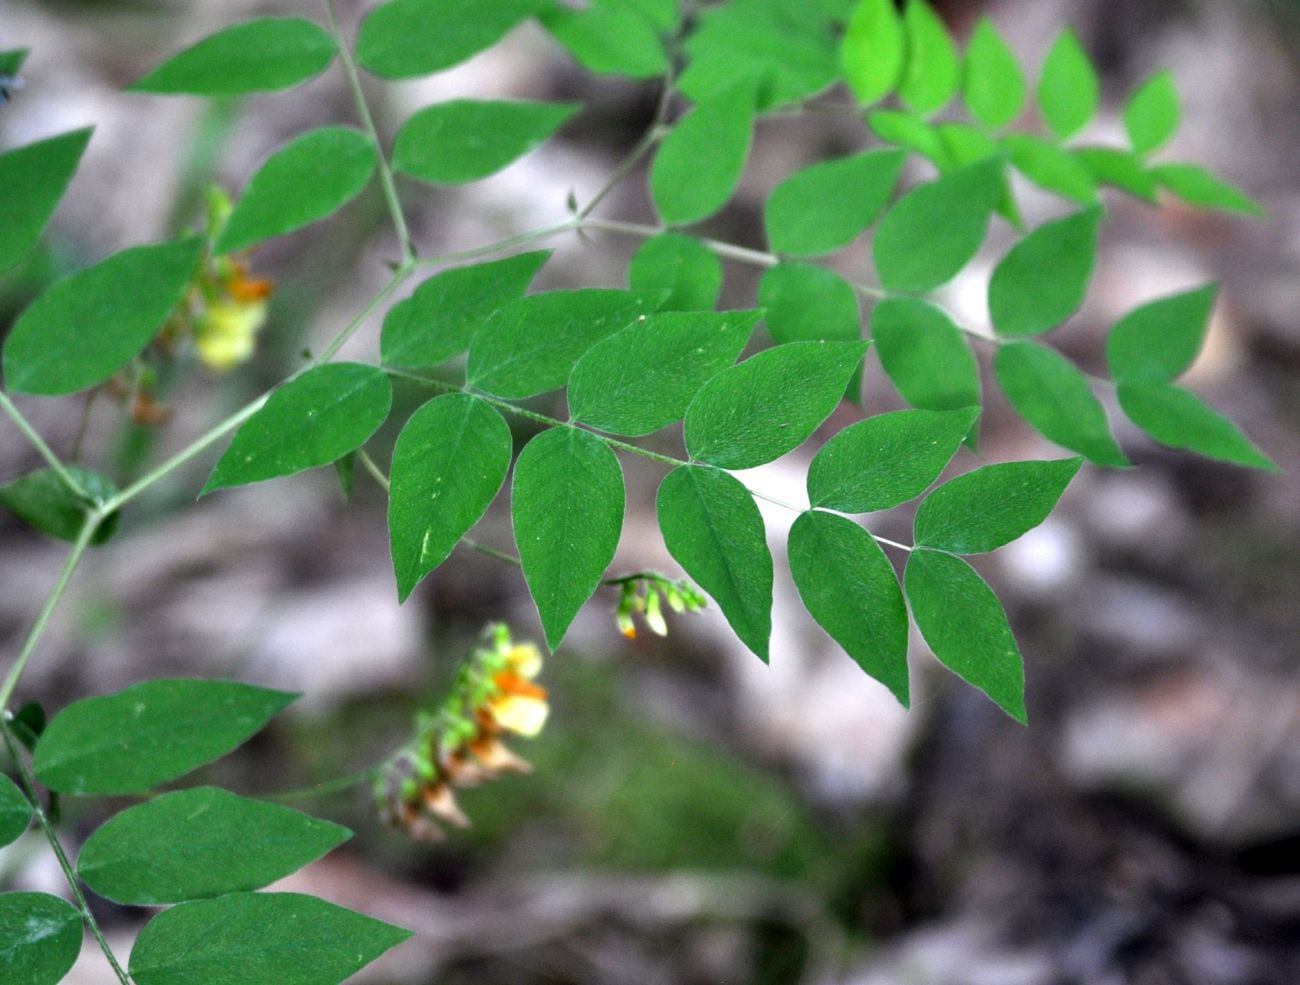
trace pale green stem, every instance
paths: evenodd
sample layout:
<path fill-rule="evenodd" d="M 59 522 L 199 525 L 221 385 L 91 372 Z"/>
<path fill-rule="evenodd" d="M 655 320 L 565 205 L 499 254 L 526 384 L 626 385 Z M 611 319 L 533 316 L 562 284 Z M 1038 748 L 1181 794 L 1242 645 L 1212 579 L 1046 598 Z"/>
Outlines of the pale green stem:
<path fill-rule="evenodd" d="M 537 242 L 568 232 L 580 229 L 584 223 L 575 217 L 537 230 L 512 235 L 485 245 L 464 250 L 446 253 L 430 257 L 418 258 L 413 262 L 418 266 L 442 266 L 447 264 L 476 259 Z"/>
<path fill-rule="evenodd" d="M 397 268 L 390 279 L 380 291 L 370 299 L 362 309 L 328 345 L 319 358 L 318 363 L 328 363 L 364 324 L 369 318 L 406 280 L 414 270 L 414 261 L 408 261 Z"/>
<path fill-rule="evenodd" d="M 0 407 L 24 435 L 64 485 L 76 496 L 83 499 L 88 499 L 87 493 L 69 472 L 62 462 L 8 396 L 0 390 Z"/>
<path fill-rule="evenodd" d="M 372 766 L 340 778 L 319 783 L 266 797 L 265 799 L 276 802 L 293 802 L 321 798 L 350 790 L 364 783 L 372 781 L 383 767 Z"/>
<path fill-rule="evenodd" d="M 34 779 L 11 733 L 7 712 L 2 712 L 4 717 L 0 724 L 6 746 L 32 805 L 40 826 L 55 855 L 59 865 L 72 891 L 82 918 L 91 931 L 121 985 L 132 985 L 130 977 L 118 961 L 91 911 L 78 879 L 58 836 L 41 803 Z"/>

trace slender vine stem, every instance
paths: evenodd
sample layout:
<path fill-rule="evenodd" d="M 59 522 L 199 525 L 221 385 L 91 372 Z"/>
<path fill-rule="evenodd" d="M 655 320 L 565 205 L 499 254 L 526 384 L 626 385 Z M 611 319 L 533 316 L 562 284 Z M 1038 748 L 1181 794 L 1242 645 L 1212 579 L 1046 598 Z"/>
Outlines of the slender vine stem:
<path fill-rule="evenodd" d="M 7 711 L 0 714 L 0 727 L 7 750 L 16 768 L 42 830 L 72 891 L 82 918 L 91 931 L 121 985 L 132 985 L 129 975 L 121 966 L 91 911 L 78 879 L 59 838 L 42 804 L 30 769 L 22 755 L 12 734 Z"/>
<path fill-rule="evenodd" d="M 268 796 L 264 799 L 276 802 L 293 802 L 321 798 L 347 791 L 355 787 L 373 780 L 381 770 L 383 766 L 371 766 L 339 778 Z"/>
<path fill-rule="evenodd" d="M 419 267 L 438 266 L 480 258 L 531 244 L 569 232 L 579 230 L 584 223 L 574 216 L 558 223 L 535 230 L 512 235 L 478 247 L 426 257 L 415 258 L 414 264 Z"/>
<path fill-rule="evenodd" d="M 8 416 L 47 463 L 50 468 L 69 491 L 79 498 L 88 499 L 87 493 L 69 472 L 63 463 L 7 395 L 0 390 L 0 409 Z"/>

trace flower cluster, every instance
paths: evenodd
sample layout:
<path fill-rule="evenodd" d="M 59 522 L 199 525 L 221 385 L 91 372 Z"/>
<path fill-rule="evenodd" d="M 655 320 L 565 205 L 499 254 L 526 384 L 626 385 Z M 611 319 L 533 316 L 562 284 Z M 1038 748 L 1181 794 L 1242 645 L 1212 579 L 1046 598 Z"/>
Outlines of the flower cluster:
<path fill-rule="evenodd" d="M 658 636 L 666 636 L 668 631 L 663 612 L 663 601 L 676 613 L 695 612 L 707 607 L 707 600 L 697 588 L 685 580 L 673 581 L 653 572 L 631 575 L 619 580 L 622 587 L 619 604 L 616 610 L 616 623 L 621 633 L 628 639 L 635 639 L 637 632 L 633 614 L 641 615 L 648 628 Z"/>
<path fill-rule="evenodd" d="M 497 623 L 486 630 L 483 642 L 459 668 L 449 697 L 436 713 L 421 716 L 415 737 L 386 764 L 376 782 L 376 799 L 386 820 L 420 840 L 438 840 L 442 835 L 441 823 L 463 828 L 471 823 L 455 801 L 453 788 L 473 786 L 506 772 L 527 773 L 532 767 L 503 743 L 505 735 L 535 737 L 543 728 L 549 712 L 546 690 L 534 682 L 542 667 L 542 655 L 533 643 L 513 643 L 508 628 Z"/>

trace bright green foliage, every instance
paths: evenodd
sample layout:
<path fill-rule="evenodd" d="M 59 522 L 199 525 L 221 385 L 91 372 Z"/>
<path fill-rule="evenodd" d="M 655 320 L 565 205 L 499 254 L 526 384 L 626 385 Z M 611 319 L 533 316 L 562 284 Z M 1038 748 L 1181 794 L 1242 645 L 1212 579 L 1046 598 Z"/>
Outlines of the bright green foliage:
<path fill-rule="evenodd" d="M 143 682 L 111 696 L 92 697 L 72 703 L 50 721 L 37 746 L 33 764 L 38 779 L 51 790 L 70 795 L 141 793 L 182 776 L 238 747 L 295 699 L 296 695 L 235 682 L 181 679 Z"/>
<path fill-rule="evenodd" d="M 580 109 L 578 105 L 523 101 L 485 101 L 462 99 L 427 106 L 404 122 L 395 139 L 392 160 L 393 170 L 430 183 L 443 184 L 463 184 L 493 174 L 536 149 Z"/>
<path fill-rule="evenodd" d="M 197 237 L 178 241 L 131 248 L 56 282 L 21 314 L 5 340 L 3 362 L 6 385 L 10 391 L 46 395 L 65 395 L 103 382 L 141 352 L 155 336 L 180 301 L 199 257 L 202 243 Z"/>
<path fill-rule="evenodd" d="M 31 822 L 34 813 L 32 805 L 23 792 L 6 776 L 0 774 L 0 847 L 7 846 L 19 838 L 27 829 Z"/>
<path fill-rule="evenodd" d="M 989 285 L 988 302 L 993 325 L 1004 335 L 1030 335 L 1049 331 L 1062 323 L 1080 307 L 1086 293 L 1096 258 L 1098 228 L 1102 214 L 1100 208 L 1094 208 L 1040 226 L 1012 248 L 995 269 Z"/>
<path fill-rule="evenodd" d="M 765 205 L 765 224 L 769 243 L 774 253 L 803 257 L 827 254 L 848 245 L 873 223 L 891 196 L 902 170 L 905 154 L 899 150 L 868 152 L 813 165 L 789 177 L 774 190 Z"/>
<path fill-rule="evenodd" d="M 550 649 L 557 649 L 578 610 L 593 595 L 617 549 L 624 513 L 625 498 L 622 469 L 609 446 L 588 432 L 573 427 L 558 427 L 542 432 L 525 446 L 516 463 L 511 495 L 514 533 L 526 581 L 537 607 Z"/>
<path fill-rule="evenodd" d="M 963 93 L 966 104 L 974 118 L 990 129 L 999 129 L 1011 123 L 1020 113 L 1024 105 L 1026 93 L 1025 80 L 1013 54 L 988 18 L 981 18 L 972 35 L 968 49 L 965 68 Z"/>
<path fill-rule="evenodd" d="M 991 160 L 966 167 L 914 188 L 891 208 L 880 222 L 873 244 L 874 257 L 880 278 L 887 288 L 906 291 L 929 291 L 952 279 L 976 253 L 984 239 L 992 211 L 997 207 L 1003 190 L 1001 161 Z"/>
<path fill-rule="evenodd" d="M 338 53 L 334 39 L 319 26 L 300 17 L 258 19 L 228 27 L 205 38 L 174 56 L 133 84 L 130 90 L 159 94 L 182 94 L 215 97 L 234 96 L 257 92 L 285 90 L 324 72 Z"/>
<path fill-rule="evenodd" d="M 739 356 L 759 319 L 759 312 L 737 311 L 733 312 L 672 312 L 652 315 L 596 344 L 580 359 L 570 378 L 568 396 L 571 415 L 577 420 L 610 433 L 632 436 L 646 435 L 682 419 L 693 397 L 709 379 L 732 365 Z"/>
<path fill-rule="evenodd" d="M 127 905 L 156 905 L 211 897 L 239 891 L 259 889 L 307 865 L 339 846 L 352 835 L 348 829 L 278 805 L 244 798 L 213 786 L 168 793 L 119 813 L 94 832 L 82 847 L 76 873 L 99 895 Z"/>
<path fill-rule="evenodd" d="M 272 394 L 265 405 L 239 429 L 203 487 L 202 493 L 288 475 L 311 468 L 328 465 L 364 444 L 386 420 L 392 404 L 392 388 L 385 373 L 376 367 L 353 363 L 335 363 L 318 366 L 289 381 Z"/>
<path fill-rule="evenodd" d="M 902 101 L 919 114 L 928 115 L 941 109 L 949 103 L 961 85 L 961 62 L 955 46 L 943 22 L 926 0 L 907 0 L 903 17 L 907 40 L 907 58 L 898 92 Z"/>
<path fill-rule="evenodd" d="M 513 450 L 510 430 L 498 412 L 484 401 L 467 395 L 449 394 L 428 402 L 411 416 L 398 438 L 393 454 L 388 517 L 391 549 L 400 601 L 405 601 L 420 580 L 445 560 L 462 536 L 481 518 L 505 481 Z"/>
<path fill-rule="evenodd" d="M 1155 177 L 1146 169 L 1144 161 L 1133 153 L 1109 147 L 1082 147 L 1074 150 L 1074 155 L 1089 171 L 1095 183 L 1109 185 L 1120 189 L 1133 196 L 1151 203 L 1156 202 L 1159 185 Z"/>
<path fill-rule="evenodd" d="M 918 410 L 899 411 L 873 417 L 843 429 L 822 447 L 810 466 L 807 483 L 811 505 L 849 513 L 866 513 L 888 509 L 918 497 L 939 477 L 980 415 L 977 406 L 945 412 Z"/>
<path fill-rule="evenodd" d="M 938 660 L 967 682 L 981 690 L 1018 722 L 1028 723 L 1024 699 L 1024 664 L 1000 602 L 990 588 L 966 561 L 951 554 L 919 548 L 910 554 L 904 580 L 907 599 L 914 619 L 926 642 Z"/>
<path fill-rule="evenodd" d="M 502 398 L 521 399 L 564 386 L 573 368 L 582 355 L 597 342 L 655 310 L 665 297 L 664 292 L 639 292 L 604 289 L 547 292 L 526 297 L 500 308 L 473 337 L 469 350 L 468 383 Z"/>
<path fill-rule="evenodd" d="M 0 154 L 0 186 L 5 192 L 0 198 L 0 273 L 12 268 L 28 254 L 37 242 L 68 186 L 91 136 L 92 129 L 86 128 L 36 142 Z"/>
<path fill-rule="evenodd" d="M 1248 467 L 1277 471 L 1276 465 L 1246 437 L 1232 422 L 1209 407 L 1195 395 L 1180 388 L 1160 383 L 1132 382 L 1121 381 L 1118 388 L 1119 403 L 1125 414 L 1139 427 L 1158 442 L 1173 448 L 1189 450 L 1210 458 Z"/>
<path fill-rule="evenodd" d="M 686 571 L 716 602 L 741 641 L 766 663 L 771 629 L 773 567 L 762 519 L 748 490 L 737 479 L 720 470 L 695 466 L 680 466 L 662 481 L 657 498 L 658 519 L 667 549 Z"/>
<path fill-rule="evenodd" d="M 999 348 L 995 362 L 996 373 L 1000 387 L 1015 410 L 1038 431 L 1054 442 L 1080 454 L 1099 465 L 1125 468 L 1129 463 L 1111 434 L 1105 410 L 1093 393 L 1085 376 L 1065 357 L 1054 350 L 1036 343 L 1025 341 L 1007 344 Z"/>
<path fill-rule="evenodd" d="M 1124 123 L 1134 153 L 1145 155 L 1157 150 L 1169 141 L 1177 131 L 1180 113 L 1177 94 L 1172 74 L 1167 70 L 1158 73 L 1149 79 L 1133 93 L 1124 110 Z"/>
<path fill-rule="evenodd" d="M 781 263 L 765 272 L 760 282 L 758 294 L 759 303 L 765 310 L 765 322 L 774 340 L 779 343 L 815 341 L 857 341 L 861 336 L 859 300 L 854 287 L 830 269 L 805 263 Z"/>
<path fill-rule="evenodd" d="M 941 171 L 951 170 L 953 162 L 950 152 L 940 135 L 939 129 L 913 113 L 894 110 L 883 109 L 871 112 L 867 118 L 869 126 L 884 141 L 914 151 L 932 162 Z"/>
<path fill-rule="evenodd" d="M 978 368 L 967 342 L 946 314 L 928 303 L 910 299 L 889 299 L 878 304 L 872 317 L 872 339 L 885 371 L 904 398 L 914 407 L 930 410 L 952 410 L 979 405 L 981 401 Z"/>
<path fill-rule="evenodd" d="M 845 80 L 858 102 L 864 105 L 873 104 L 893 92 L 902 79 L 907 56 L 907 36 L 893 0 L 859 0 L 847 26 L 841 47 L 841 64 Z"/>
<path fill-rule="evenodd" d="M 800 514 L 789 533 L 788 553 L 792 575 L 805 607 L 833 639 L 871 676 L 885 685 L 905 707 L 910 704 L 907 656 L 909 627 L 906 605 L 893 566 L 870 534 L 851 520 L 817 510 Z"/>
<path fill-rule="evenodd" d="M 650 173 L 650 188 L 656 207 L 666 223 L 671 225 L 688 224 L 707 218 L 725 205 L 738 184 L 749 152 L 754 120 L 754 87 L 747 79 L 705 100 L 679 121 L 661 143 Z"/>
<path fill-rule="evenodd" d="M 1047 55 L 1038 87 L 1039 104 L 1048 126 L 1059 139 L 1064 140 L 1074 136 L 1092 120 L 1098 109 L 1100 93 L 1100 84 L 1095 68 L 1075 33 L 1067 29 L 1061 33 Z"/>
<path fill-rule="evenodd" d="M 1018 538 L 1044 521 L 1081 466 L 1083 459 L 1074 458 L 1054 461 L 1025 461 L 985 466 L 945 483 L 929 495 L 918 510 L 915 520 L 915 541 L 917 545 L 962 554 L 982 553 L 994 550 Z"/>
<path fill-rule="evenodd" d="M 384 952 L 410 938 L 410 932 L 310 896 L 287 893 L 235 893 L 215 899 L 183 903 L 156 916 L 141 930 L 130 956 L 129 975 L 139 985 L 248 985 L 254 981 L 280 985 L 338 985 Z"/>
<path fill-rule="evenodd" d="M 1000 155 L 1001 151 L 998 142 L 978 127 L 959 123 L 941 123 L 933 128 L 944 150 L 945 163 L 937 164 L 942 171 L 973 164 Z"/>
<path fill-rule="evenodd" d="M 1111 330 L 1106 349 L 1108 366 L 1113 377 L 1123 382 L 1166 383 L 1177 379 L 1191 367 L 1203 344 L 1217 291 L 1217 285 L 1211 284 L 1198 289 L 1162 298 L 1143 305 L 1124 316 Z"/>
<path fill-rule="evenodd" d="M 83 526 L 88 509 L 106 502 L 117 492 L 116 485 L 107 477 L 88 469 L 72 466 L 66 469 L 89 498 L 83 499 L 75 495 L 52 469 L 46 468 L 34 471 L 0 487 L 0 504 L 30 526 L 49 536 L 66 541 L 74 541 Z M 91 544 L 105 544 L 116 532 L 121 516 L 115 513 L 101 524 L 92 537 Z"/>
<path fill-rule="evenodd" d="M 665 311 L 711 310 L 715 307 L 721 292 L 723 276 L 722 264 L 715 254 L 697 239 L 683 234 L 669 232 L 647 239 L 634 254 L 629 269 L 629 284 L 632 289 L 641 291 L 667 289 L 670 293 L 659 309 Z"/>
<path fill-rule="evenodd" d="M 1235 187 L 1215 177 L 1203 168 L 1194 164 L 1172 163 L 1152 168 L 1150 173 L 1161 186 L 1191 206 L 1239 213 L 1259 217 L 1264 216 L 1264 210 L 1258 203 Z"/>
<path fill-rule="evenodd" d="M 657 23 L 633 0 L 594 0 L 586 10 L 574 10 L 555 3 L 541 14 L 540 20 L 557 40 L 587 69 L 597 74 L 616 74 L 638 79 L 651 79 L 664 74 L 669 69 L 669 59 L 660 33 L 672 25 Z"/>
<path fill-rule="evenodd" d="M 1030 180 L 1042 188 L 1086 205 L 1093 203 L 1097 198 L 1096 182 L 1088 166 L 1073 153 L 1041 139 L 1025 134 L 1014 134 L 1004 138 L 1004 144 L 1015 167 Z"/>
<path fill-rule="evenodd" d="M 446 270 L 424 281 L 410 297 L 394 305 L 384 319 L 380 345 L 381 359 L 386 366 L 406 368 L 430 368 L 466 351 L 474 334 L 500 307 L 522 297 L 528 286 L 551 255 L 550 251 L 535 251 L 499 260 Z"/>
<path fill-rule="evenodd" d="M 0 74 L 13 76 L 18 74 L 25 63 L 27 56 L 31 53 L 29 48 L 0 50 Z"/>
<path fill-rule="evenodd" d="M 44 893 L 15 892 L 0 894 L 0 980 L 25 985 L 54 985 L 65 977 L 76 962 L 82 943 L 83 931 L 81 915 L 70 904 L 59 898 Z"/>
<path fill-rule="evenodd" d="M 715 376 L 698 393 L 685 415 L 685 443 L 692 458 L 724 468 L 745 470 L 773 460 L 801 445 L 836 408 L 868 345 L 864 342 L 798 342 L 773 347 Z"/>
<path fill-rule="evenodd" d="M 371 10 L 362 22 L 357 40 L 357 59 L 362 66 L 376 75 L 390 79 L 411 78 L 447 69 L 491 46 L 519 23 L 545 6 L 547 0 L 390 0 Z"/>
<path fill-rule="evenodd" d="M 358 195 L 369 182 L 376 164 L 376 150 L 369 138 L 354 129 L 336 126 L 316 129 L 296 138 L 272 154 L 252 177 L 215 244 L 215 252 L 226 253 L 244 249 L 266 239 L 297 230 L 329 216 Z"/>

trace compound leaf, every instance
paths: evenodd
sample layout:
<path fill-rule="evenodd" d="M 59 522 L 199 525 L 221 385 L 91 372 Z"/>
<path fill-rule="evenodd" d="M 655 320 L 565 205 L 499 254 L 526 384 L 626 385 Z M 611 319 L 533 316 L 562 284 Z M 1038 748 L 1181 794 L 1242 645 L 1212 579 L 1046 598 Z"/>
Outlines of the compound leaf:
<path fill-rule="evenodd" d="M 1095 265 L 1101 209 L 1094 208 L 1040 226 L 1013 247 L 996 267 L 989 284 L 988 303 L 993 325 L 1004 335 L 1029 335 L 1049 331 L 1062 323 L 1081 306 Z"/>
<path fill-rule="evenodd" d="M 0 273 L 10 269 L 30 253 L 57 207 L 78 166 L 92 133 L 89 127 L 25 145 L 0 154 L 0 186 L 5 192 L 0 198 Z"/>
<path fill-rule="evenodd" d="M 1118 397 L 1121 408 L 1131 421 L 1158 442 L 1169 447 L 1192 451 L 1207 457 L 1239 465 L 1271 471 L 1278 471 L 1277 466 L 1244 435 L 1231 421 L 1214 411 L 1195 395 L 1180 388 L 1160 383 L 1121 381 L 1118 388 Z"/>
<path fill-rule="evenodd" d="M 767 662 L 771 624 L 773 567 L 761 516 L 748 490 L 730 474 L 716 469 L 684 465 L 671 472 L 661 483 L 657 499 L 658 520 L 667 548 L 691 578 L 714 599 L 741 641 L 762 659 Z"/>
<path fill-rule="evenodd" d="M 849 20 L 841 46 L 841 65 L 846 82 L 858 102 L 864 105 L 873 104 L 893 92 L 902 79 L 907 53 L 907 36 L 893 0 L 860 0 Z"/>
<path fill-rule="evenodd" d="M 793 256 L 816 256 L 836 251 L 852 242 L 874 222 L 889 199 L 898 181 L 906 155 L 903 151 L 885 150 L 868 152 L 812 165 L 787 178 L 773 191 L 766 204 L 764 217 L 768 240 L 773 252 Z"/>
<path fill-rule="evenodd" d="M 378 76 L 390 79 L 413 78 L 447 69 L 492 46 L 518 24 L 547 5 L 544 0 L 391 0 L 372 9 L 361 23 L 357 41 L 357 60 L 364 68 Z"/>
<path fill-rule="evenodd" d="M 230 681 L 177 679 L 143 682 L 110 696 L 92 697 L 71 703 L 49 722 L 36 748 L 33 765 L 38 778 L 47 788 L 66 795 L 138 794 L 175 779 L 236 749 L 295 699 L 297 695 Z"/>
<path fill-rule="evenodd" d="M 392 405 L 392 389 L 386 374 L 377 367 L 353 363 L 331 363 L 312 368 L 276 389 L 262 408 L 240 427 L 204 486 L 202 492 L 262 481 L 333 463 L 366 442 L 386 420 Z"/>
<path fill-rule="evenodd" d="M 901 100 L 919 114 L 927 115 L 943 108 L 954 96 L 961 84 L 961 62 L 952 39 L 942 20 L 926 0 L 908 0 L 903 17 L 907 38 L 907 59 L 899 89 Z"/>
<path fill-rule="evenodd" d="M 418 583 L 446 559 L 461 538 L 481 518 L 504 483 L 514 449 L 509 428 L 496 409 L 478 398 L 462 394 L 449 394 L 429 401 L 413 414 L 400 433 L 393 453 L 388 514 L 390 543 L 400 602 L 405 600 Z"/>
<path fill-rule="evenodd" d="M 716 305 L 721 292 L 723 276 L 722 264 L 715 254 L 698 240 L 685 234 L 668 232 L 646 240 L 633 256 L 629 269 L 629 286 L 635 290 L 669 290 L 668 296 L 661 306 L 662 311 L 712 310 Z"/>
<path fill-rule="evenodd" d="M 967 54 L 964 78 L 964 99 L 973 117 L 989 129 L 998 129 L 1010 123 L 1020 114 L 1025 102 L 1026 88 L 1024 77 L 1012 52 L 989 19 L 985 17 L 980 20 L 972 35 Z"/>
<path fill-rule="evenodd" d="M 654 202 L 664 221 L 670 225 L 689 224 L 709 217 L 725 205 L 739 182 L 749 151 L 753 131 L 755 94 L 752 83 L 745 81 L 703 101 L 678 122 L 661 143 L 650 172 L 650 187 Z"/>
<path fill-rule="evenodd" d="M 685 415 L 685 443 L 692 458 L 728 469 L 751 468 L 773 460 L 801 445 L 837 407 L 868 346 L 866 342 L 797 342 L 773 347 L 713 377 L 696 395 Z"/>
<path fill-rule="evenodd" d="M 1172 74 L 1166 70 L 1158 73 L 1142 84 L 1132 95 L 1124 108 L 1124 122 L 1131 146 L 1136 154 L 1145 155 L 1159 149 L 1173 137 L 1178 128 L 1180 113 L 1177 92 Z"/>
<path fill-rule="evenodd" d="M 0 980 L 25 985 L 55 985 L 70 972 L 81 950 L 83 932 L 82 915 L 68 902 L 45 893 L 27 892 L 0 893 Z"/>
<path fill-rule="evenodd" d="M 1202 347 L 1217 292 L 1217 285 L 1211 284 L 1198 289 L 1158 299 L 1141 306 L 1124 316 L 1113 328 L 1108 339 L 1106 353 L 1109 369 L 1114 379 L 1126 382 L 1165 383 L 1175 380 L 1190 368 Z"/>
<path fill-rule="evenodd" d="M 1059 139 L 1065 140 L 1077 134 L 1095 116 L 1099 103 L 1100 85 L 1096 70 L 1075 33 L 1068 29 L 1060 34 L 1050 50 L 1044 64 L 1038 90 L 1039 103 L 1048 126 Z"/>
<path fill-rule="evenodd" d="M 616 457 L 603 441 L 586 431 L 571 427 L 558 427 L 542 432 L 526 445 L 517 460 L 512 488 L 512 521 L 525 579 L 538 610 L 550 649 L 556 650 L 577 612 L 594 593 L 616 551 L 622 527 L 625 502 L 623 473 Z"/>

